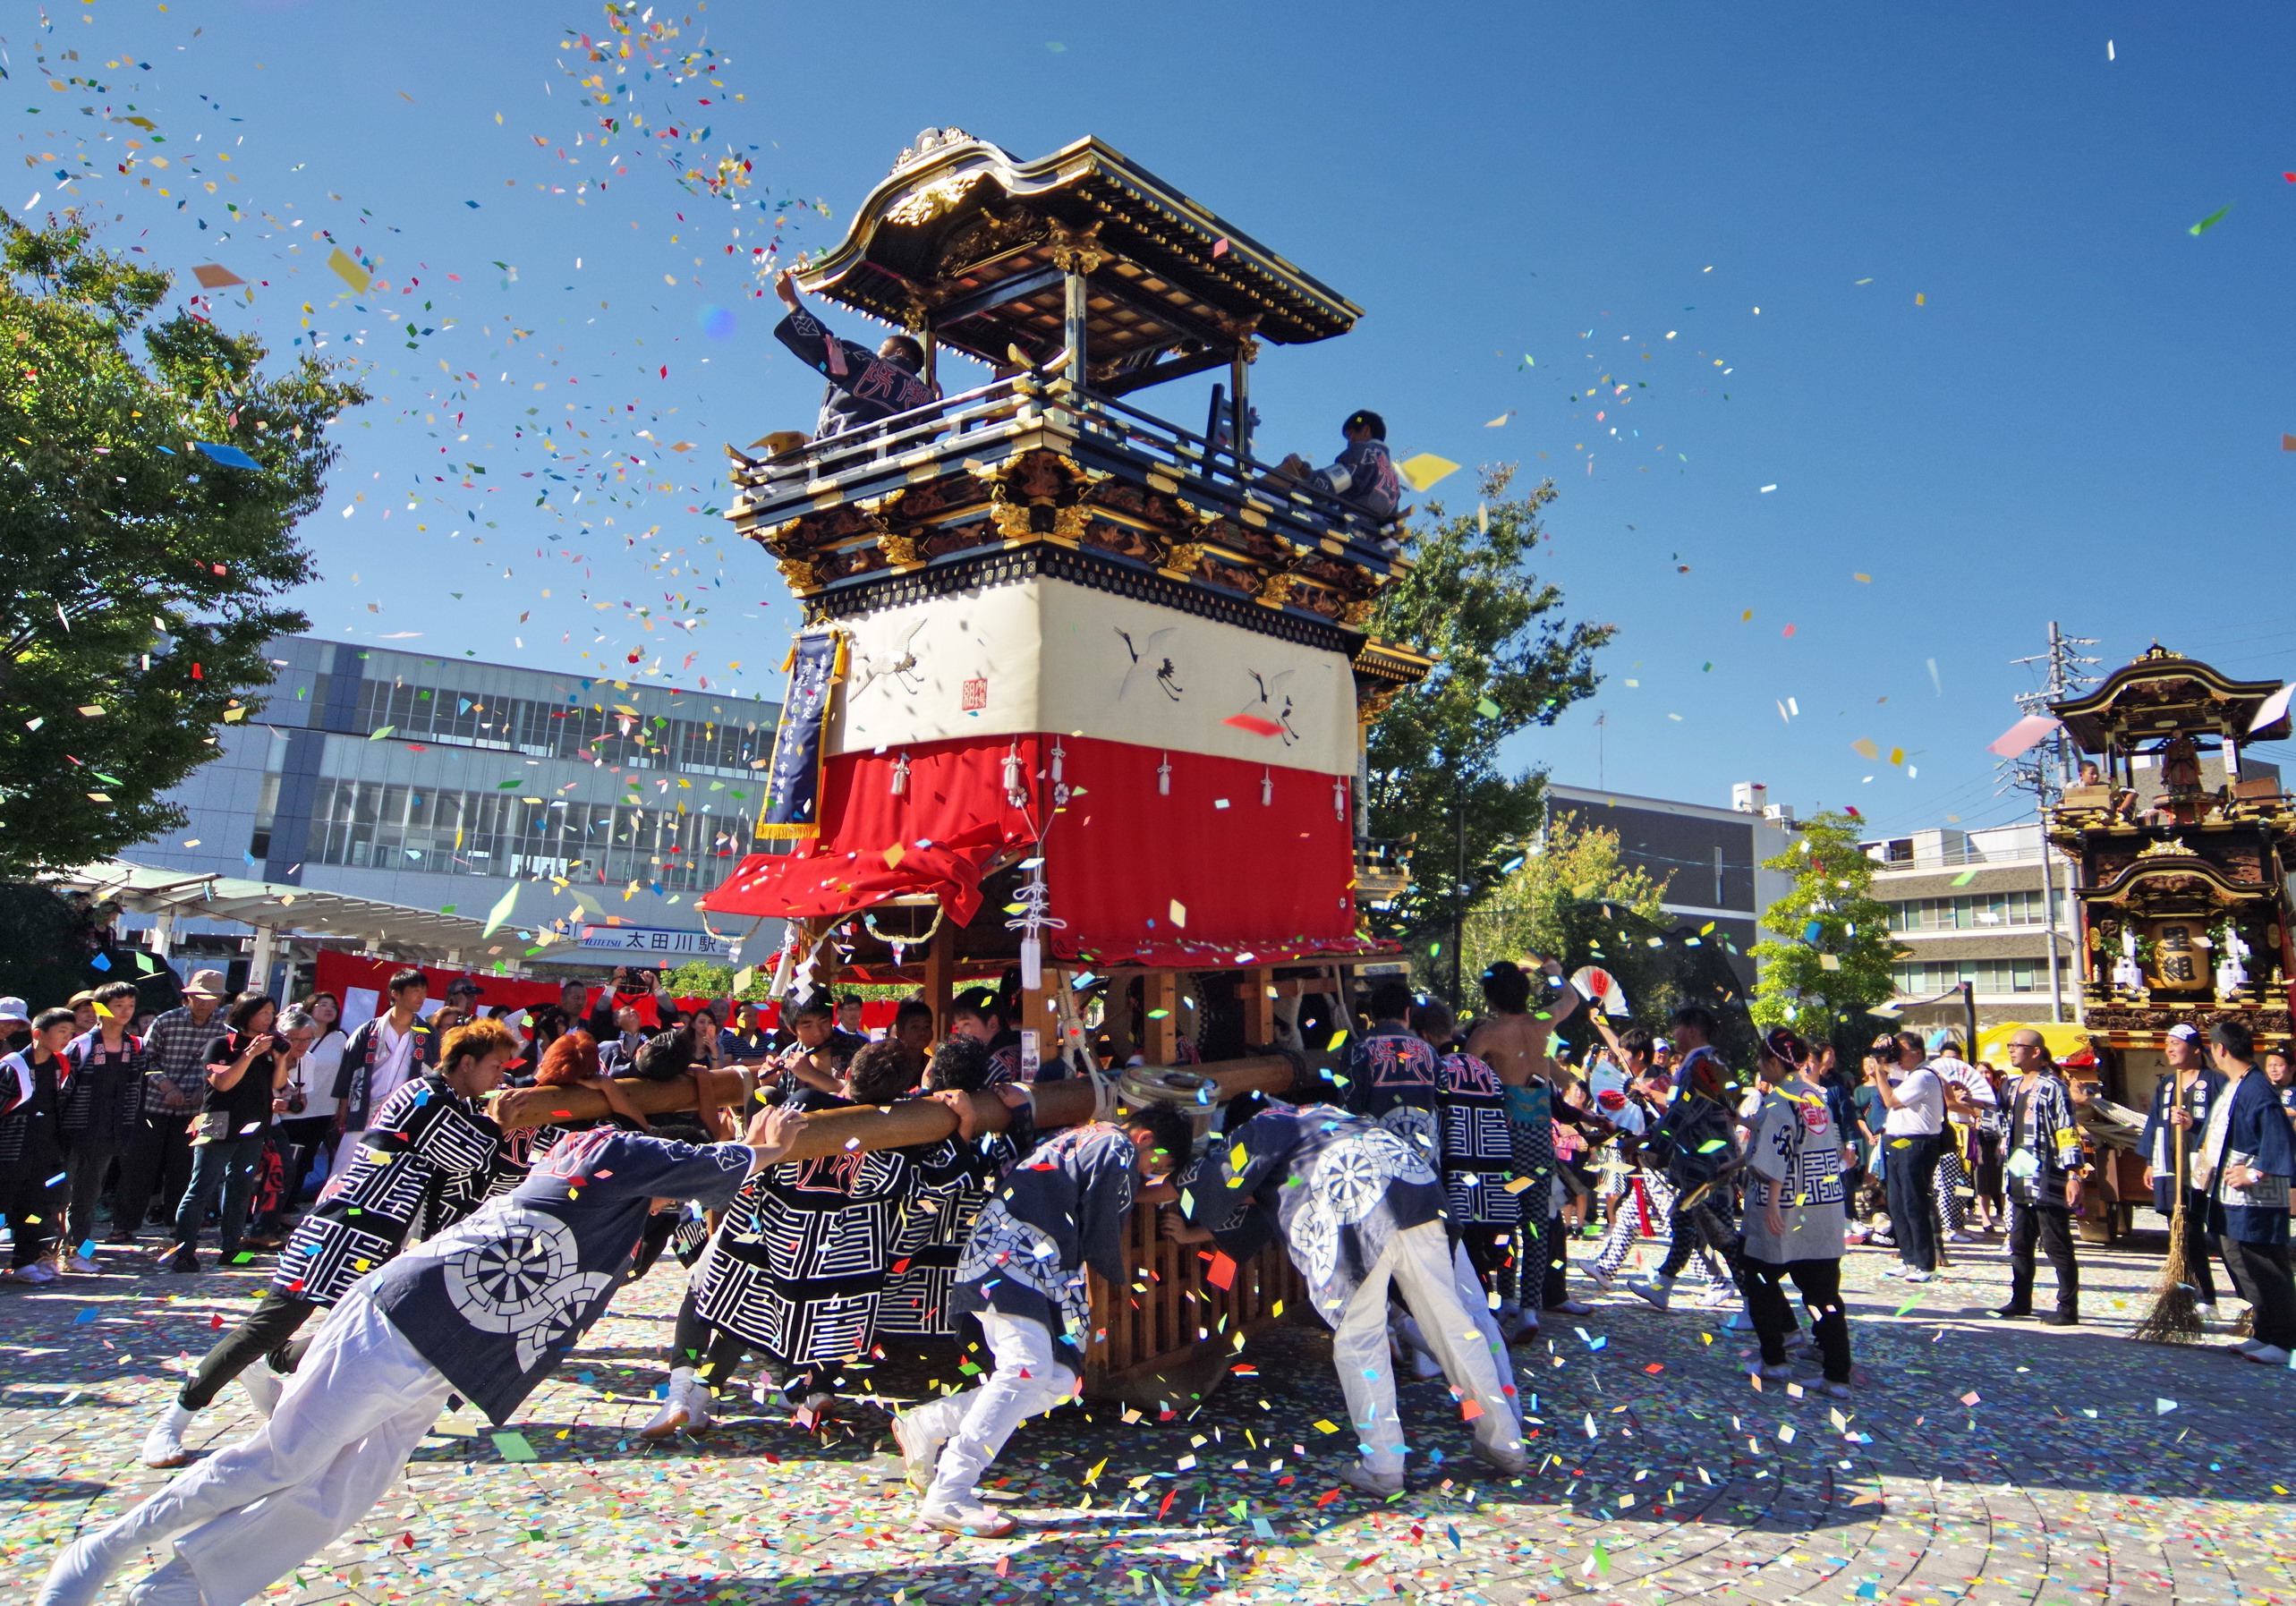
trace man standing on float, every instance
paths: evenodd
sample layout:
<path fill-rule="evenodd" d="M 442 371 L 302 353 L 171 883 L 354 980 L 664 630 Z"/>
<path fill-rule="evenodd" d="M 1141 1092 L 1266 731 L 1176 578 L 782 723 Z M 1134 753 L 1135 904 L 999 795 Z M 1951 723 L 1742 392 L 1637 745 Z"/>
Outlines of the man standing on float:
<path fill-rule="evenodd" d="M 792 273 L 785 271 L 776 281 L 776 294 L 789 311 L 774 331 L 782 344 L 828 378 L 816 429 L 817 439 L 859 429 L 939 399 L 938 387 L 923 377 L 924 349 L 912 336 L 888 336 L 873 356 L 863 346 L 833 335 L 807 310 L 795 288 Z"/>

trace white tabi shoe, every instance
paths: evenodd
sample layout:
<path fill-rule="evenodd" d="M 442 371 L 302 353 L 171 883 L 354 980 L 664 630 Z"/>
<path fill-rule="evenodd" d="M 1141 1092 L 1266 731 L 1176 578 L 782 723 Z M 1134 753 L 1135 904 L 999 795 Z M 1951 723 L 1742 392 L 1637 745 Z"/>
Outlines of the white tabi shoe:
<path fill-rule="evenodd" d="M 1018 1524 L 1013 1517 L 975 1501 L 955 1503 L 943 1507 L 921 1509 L 918 1520 L 926 1526 L 965 1536 L 982 1538 L 1003 1538 L 1017 1531 Z"/>
<path fill-rule="evenodd" d="M 897 1414 L 892 1418 L 891 1428 L 903 1458 L 905 1480 L 910 1487 L 921 1494 L 930 1489 L 946 1439 L 932 1434 L 910 1417 Z"/>
<path fill-rule="evenodd" d="M 1383 1499 L 1400 1492 L 1406 1487 L 1403 1473 L 1378 1473 L 1358 1459 L 1341 1466 L 1337 1473 L 1339 1481 L 1361 1491 Z"/>
<path fill-rule="evenodd" d="M 650 1442 L 658 1442 L 668 1439 L 690 1423 L 695 1413 L 692 1398 L 696 1384 L 693 1368 L 672 1369 L 663 1403 L 654 1416 L 638 1433 L 638 1438 Z"/>
<path fill-rule="evenodd" d="M 158 1468 L 174 1468 L 188 1465 L 194 1458 L 182 1442 L 182 1434 L 194 1421 L 196 1414 L 177 1405 L 171 1405 L 163 1417 L 150 1431 L 142 1447 L 141 1457 L 144 1466 Z"/>

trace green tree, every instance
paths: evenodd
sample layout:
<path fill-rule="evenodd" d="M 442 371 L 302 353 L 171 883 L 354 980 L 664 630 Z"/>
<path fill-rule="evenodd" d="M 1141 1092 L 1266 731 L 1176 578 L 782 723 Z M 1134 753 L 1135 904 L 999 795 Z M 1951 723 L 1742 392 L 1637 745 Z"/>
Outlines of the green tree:
<path fill-rule="evenodd" d="M 1696 1003 L 1714 1012 L 1722 1023 L 1715 1045 L 1731 1065 L 1750 1065 L 1756 1049 L 1734 944 L 1713 922 L 1678 918 L 1662 908 L 1665 882 L 1621 862 L 1617 833 L 1603 827 L 1582 827 L 1571 812 L 1550 813 L 1541 850 L 1515 865 L 1469 916 L 1463 954 L 1469 976 L 1493 960 L 1535 953 L 1555 957 L 1569 975 L 1589 964 L 1609 972 L 1627 997 L 1632 1021 L 1662 1034 L 1677 1006 Z M 1584 1014 L 1574 1014 L 1558 1035 L 1574 1056 L 1599 1045 L 1599 1038 Z"/>
<path fill-rule="evenodd" d="M 1668 921 L 1662 905 L 1666 882 L 1621 862 L 1619 835 L 1612 829 L 1578 825 L 1574 815 L 1554 811 L 1529 852 L 1501 878 L 1469 913 L 1461 957 L 1466 976 L 1475 976 L 1494 959 L 1520 960 L 1528 954 L 1554 956 L 1569 973 L 1586 964 L 1599 965 L 1618 979 L 1638 1019 L 1657 1025 L 1671 990 L 1665 984 L 1671 968 L 1663 949 L 1653 950 L 1642 932 L 1662 930 Z"/>
<path fill-rule="evenodd" d="M 1752 1012 L 1758 1026 L 1788 1026 L 1810 1041 L 1832 1041 L 1845 1024 L 1856 1027 L 1874 1007 L 1886 1001 L 1894 990 L 1891 966 L 1899 945 L 1888 929 L 1887 906 L 1870 893 L 1875 865 L 1858 845 L 1861 821 L 1847 814 L 1827 811 L 1804 821 L 1792 847 L 1764 862 L 1764 868 L 1794 875 L 1794 888 L 1765 910 L 1761 921 L 1765 934 L 1752 953 L 1760 969 Z"/>
<path fill-rule="evenodd" d="M 0 883 L 0 994 L 23 998 L 33 1012 L 63 1004 L 72 993 L 112 981 L 140 981 L 148 975 L 153 977 L 142 1002 L 155 1007 L 173 1007 L 173 985 L 157 978 L 156 963 L 134 948 L 106 948 L 105 930 L 116 912 L 113 906 L 93 905 L 87 896 L 47 885 L 18 881 Z"/>
<path fill-rule="evenodd" d="M 1515 470 L 1503 465 L 1483 472 L 1480 506 L 1453 515 L 1440 503 L 1428 505 L 1410 551 L 1411 566 L 1382 592 L 1370 632 L 1433 656 L 1437 666 L 1422 684 L 1399 691 L 1373 725 L 1367 750 L 1369 830 L 1375 838 L 1416 838 L 1410 885 L 1390 909 L 1369 913 L 1375 932 L 1404 941 L 1419 959 L 1451 946 L 1454 921 L 1486 896 L 1542 816 L 1543 772 L 1504 773 L 1495 762 L 1504 739 L 1533 725 L 1547 725 L 1598 684 L 1592 660 L 1616 627 L 1568 622 L 1560 588 L 1539 581 L 1529 566 L 1540 538 L 1540 511 L 1558 495 L 1551 480 L 1521 496 L 1508 496 Z"/>
<path fill-rule="evenodd" d="M 76 216 L 38 230 L 0 213 L 0 877 L 96 860 L 181 826 L 184 814 L 157 799 L 216 752 L 216 728 L 260 708 L 254 695 L 274 677 L 263 649 L 271 637 L 308 628 L 307 617 L 277 600 L 313 572 L 292 526 L 319 506 L 336 448 L 322 438 L 325 426 L 366 395 L 308 354 L 276 378 L 259 371 L 267 352 L 253 336 L 227 334 L 194 305 L 162 314 L 171 276 L 98 248 Z"/>
<path fill-rule="evenodd" d="M 661 981 L 662 987 L 670 996 L 678 998 L 695 997 L 715 999 L 724 999 L 732 992 L 735 973 L 731 966 L 713 961 L 697 959 L 689 961 L 665 973 Z"/>

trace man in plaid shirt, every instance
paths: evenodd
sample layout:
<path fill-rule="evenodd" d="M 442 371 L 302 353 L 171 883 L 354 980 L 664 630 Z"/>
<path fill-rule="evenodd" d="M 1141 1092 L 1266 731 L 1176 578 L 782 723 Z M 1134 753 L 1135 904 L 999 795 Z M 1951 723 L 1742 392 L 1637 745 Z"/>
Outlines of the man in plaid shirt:
<path fill-rule="evenodd" d="M 124 1164 L 114 1216 L 111 1243 L 133 1243 L 157 1192 L 169 1221 L 190 1178 L 191 1160 L 190 1128 L 205 1096 L 210 1050 L 225 1031 L 217 1009 L 226 995 L 224 974 L 212 970 L 197 972 L 183 990 L 183 1006 L 157 1016 L 144 1042 L 149 1066 L 141 1129 Z"/>

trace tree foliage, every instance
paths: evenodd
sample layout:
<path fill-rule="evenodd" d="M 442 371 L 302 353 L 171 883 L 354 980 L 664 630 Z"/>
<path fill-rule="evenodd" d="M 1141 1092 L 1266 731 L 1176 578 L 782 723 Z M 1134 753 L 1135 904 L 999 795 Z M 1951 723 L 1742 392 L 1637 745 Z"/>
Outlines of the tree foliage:
<path fill-rule="evenodd" d="M 325 426 L 365 393 L 308 354 L 276 377 L 260 372 L 267 351 L 253 336 L 225 333 L 194 306 L 163 313 L 171 276 L 99 249 L 76 217 L 40 230 L 0 214 L 0 685 L 10 716 L 0 723 L 0 877 L 98 859 L 181 826 L 183 813 L 158 799 L 214 753 L 216 727 L 257 710 L 255 694 L 273 678 L 264 643 L 309 624 L 278 599 L 312 571 L 292 527 L 319 506 L 336 448 L 322 438 Z M 260 468 L 226 467 L 195 442 L 245 452 Z"/>
<path fill-rule="evenodd" d="M 1470 907 L 1486 896 L 1540 822 L 1543 772 L 1504 773 L 1495 761 L 1502 740 L 1534 725 L 1550 725 L 1569 704 L 1591 694 L 1598 682 L 1592 659 L 1616 627 L 1569 622 L 1559 587 L 1540 582 L 1529 565 L 1542 534 L 1538 515 L 1558 493 L 1547 480 L 1525 496 L 1508 496 L 1515 470 L 1504 465 L 1484 472 L 1480 506 L 1455 515 L 1431 503 L 1410 550 L 1411 566 L 1382 591 L 1370 628 L 1373 635 L 1426 652 L 1438 662 L 1425 682 L 1399 692 L 1371 728 L 1367 751 L 1369 827 L 1373 837 L 1416 837 L 1411 884 L 1390 909 L 1370 913 L 1376 932 L 1406 941 L 1422 956 L 1432 941 L 1447 943 L 1458 891 Z M 1458 871 L 1461 827 L 1465 837 L 1464 878 Z"/>
<path fill-rule="evenodd" d="M 1662 905 L 1667 882 L 1621 861 L 1617 832 L 1599 826 L 1580 826 L 1571 812 L 1550 813 L 1539 849 L 1509 871 L 1467 919 L 1465 973 L 1476 974 L 1492 960 L 1536 954 L 1556 958 L 1569 975 L 1589 964 L 1608 971 L 1626 997 L 1631 1020 L 1662 1035 L 1676 1007 L 1696 1003 L 1713 1011 L 1722 1024 L 1714 1044 L 1730 1064 L 1750 1064 L 1755 1046 L 1732 942 L 1710 922 L 1689 921 L 1668 913 Z M 1563 1024 L 1559 1038 L 1574 1054 L 1598 1046 L 1598 1037 L 1581 1013 Z"/>
<path fill-rule="evenodd" d="M 157 966 L 128 950 L 106 951 L 103 932 L 115 910 L 93 905 L 86 896 L 45 885 L 0 881 L 0 994 L 23 998 L 33 1012 L 62 1004 L 73 993 L 107 980 L 137 981 Z M 156 978 L 151 1000 L 161 998 L 166 985 Z M 90 962 L 104 954 L 104 969 L 92 968 Z"/>
<path fill-rule="evenodd" d="M 1515 868 L 1506 872 L 1468 914 L 1463 958 L 1465 973 L 1475 976 L 1495 959 L 1522 961 L 1526 955 L 1552 956 L 1570 973 L 1586 964 L 1597 964 L 1618 978 L 1638 1018 L 1656 1005 L 1663 964 L 1629 928 L 1657 927 L 1666 920 L 1662 905 L 1666 882 L 1621 862 L 1618 832 L 1604 828 L 1582 826 L 1569 814 L 1551 814 L 1539 840 Z"/>
<path fill-rule="evenodd" d="M 1794 889 L 1765 910 L 1761 922 L 1766 934 L 1753 951 L 1761 971 L 1752 1012 L 1758 1025 L 1787 1025 L 1811 1041 L 1832 1041 L 1844 1023 L 1853 1025 L 1894 991 L 1891 966 L 1899 944 L 1888 930 L 1888 907 L 1870 893 L 1875 865 L 1858 845 L 1860 821 L 1850 815 L 1828 811 L 1804 821 L 1792 847 L 1764 862 L 1764 868 L 1794 875 Z"/>

